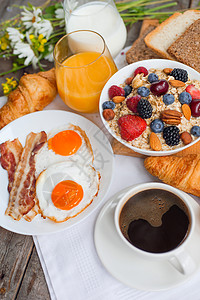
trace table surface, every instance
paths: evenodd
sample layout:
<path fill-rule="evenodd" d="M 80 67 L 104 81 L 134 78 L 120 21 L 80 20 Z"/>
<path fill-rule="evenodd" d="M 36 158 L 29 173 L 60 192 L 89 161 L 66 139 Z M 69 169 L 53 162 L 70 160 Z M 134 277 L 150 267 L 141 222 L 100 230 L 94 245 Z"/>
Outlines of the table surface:
<path fill-rule="evenodd" d="M 32 237 L 16 234 L 8 231 L 0 227 L 0 299 L 33 300 L 31 299 L 44 300 L 49 300 L 50 298 L 47 285 L 46 284 L 42 268 L 36 251 Z M 0 20 L 2 21 L 10 18 L 16 15 L 18 9 L 11 6 L 14 4 L 21 5 L 26 5 L 28 2 L 36 6 L 44 3 L 44 0 L 0 0 Z M 128 29 L 128 36 L 126 46 L 131 45 L 138 36 L 142 22 L 138 22 Z M 189 8 L 197 6 L 199 0 L 178 0 L 178 6 L 173 10 Z M 8 71 L 9 61 L 1 60 L 1 64 L 0 73 L 7 69 Z M 19 78 L 23 75 L 24 69 L 14 75 Z M 0 83 L 4 82 L 6 76 L 0 78 Z M 26 68 L 26 73 L 32 70 L 30 68 Z M 1 90 L 1 96 L 2 94 L 2 88 Z"/>

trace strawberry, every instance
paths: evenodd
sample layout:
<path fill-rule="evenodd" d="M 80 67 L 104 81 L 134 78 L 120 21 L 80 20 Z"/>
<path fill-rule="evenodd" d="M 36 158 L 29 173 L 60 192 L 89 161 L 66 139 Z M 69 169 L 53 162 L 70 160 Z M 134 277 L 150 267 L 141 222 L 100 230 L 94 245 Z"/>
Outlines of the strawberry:
<path fill-rule="evenodd" d="M 188 85 L 186 88 L 186 92 L 188 92 L 192 97 L 192 99 L 200 99 L 200 90 L 198 90 L 195 86 L 191 84 L 192 85 Z"/>
<path fill-rule="evenodd" d="M 148 75 L 148 70 L 144 67 L 138 67 L 134 72 L 134 77 L 138 74 L 139 74 L 143 73 L 145 77 L 146 76 Z"/>
<path fill-rule="evenodd" d="M 110 100 L 111 99 L 113 99 L 113 97 L 118 96 L 125 96 L 125 91 L 123 90 L 124 89 L 116 85 L 113 85 L 109 88 L 108 92 Z"/>
<path fill-rule="evenodd" d="M 126 100 L 126 104 L 129 109 L 133 112 L 135 113 L 139 112 L 137 110 L 137 105 L 140 100 L 141 100 L 141 96 L 140 95 L 136 95 L 136 96 L 131 97 Z"/>
<path fill-rule="evenodd" d="M 131 141 L 140 136 L 144 130 L 145 130 L 147 125 L 145 120 L 140 117 L 136 115 L 132 115 L 128 114 L 130 115 L 126 115 L 119 118 L 118 123 L 122 139 L 126 140 L 127 141 Z"/>

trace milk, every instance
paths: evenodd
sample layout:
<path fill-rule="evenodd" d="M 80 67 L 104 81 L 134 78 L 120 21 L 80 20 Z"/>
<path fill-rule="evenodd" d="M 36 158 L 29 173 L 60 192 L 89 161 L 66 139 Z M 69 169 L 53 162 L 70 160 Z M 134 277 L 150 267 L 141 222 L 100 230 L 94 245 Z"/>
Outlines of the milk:
<path fill-rule="evenodd" d="M 95 2 L 90 2 L 78 7 L 70 14 L 68 16 L 66 23 L 66 27 L 67 33 L 77 30 L 84 30 L 82 29 L 92 30 L 97 32 L 103 36 L 109 49 L 112 56 L 115 57 L 120 51 L 124 46 L 126 41 L 127 35 L 126 29 L 122 19 L 119 14 L 116 8 L 104 2 L 98 1 L 93 1 Z"/>

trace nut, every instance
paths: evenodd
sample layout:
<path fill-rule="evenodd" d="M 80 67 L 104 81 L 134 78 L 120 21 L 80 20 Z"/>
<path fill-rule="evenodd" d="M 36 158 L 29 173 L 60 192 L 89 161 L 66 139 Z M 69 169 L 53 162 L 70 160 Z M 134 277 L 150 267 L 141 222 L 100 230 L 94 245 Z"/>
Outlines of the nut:
<path fill-rule="evenodd" d="M 181 121 L 182 113 L 175 110 L 165 110 L 161 112 L 161 120 L 167 124 L 173 125 L 177 125 L 181 123 Z"/>
<path fill-rule="evenodd" d="M 131 85 L 133 78 L 134 77 L 130 77 L 126 79 L 125 82 L 127 85 Z"/>
<path fill-rule="evenodd" d="M 113 102 L 117 104 L 120 103 L 125 100 L 125 97 L 123 96 L 114 96 L 112 99 Z"/>
<path fill-rule="evenodd" d="M 183 104 L 182 107 L 183 114 L 186 119 L 189 120 L 190 120 L 191 116 L 191 110 L 189 105 L 185 104 Z"/>
<path fill-rule="evenodd" d="M 103 112 L 103 116 L 106 121 L 109 121 L 113 119 L 115 115 L 114 111 L 111 109 L 105 109 Z"/>
<path fill-rule="evenodd" d="M 167 68 L 163 69 L 163 72 L 168 75 L 169 74 L 171 73 L 173 69 L 171 68 Z"/>
<path fill-rule="evenodd" d="M 150 135 L 150 145 L 152 149 L 152 150 L 159 151 L 163 148 L 162 147 L 159 137 L 155 134 L 157 133 L 152 132 Z"/>
<path fill-rule="evenodd" d="M 185 85 L 185 83 L 181 81 L 177 80 L 169 80 L 169 83 L 174 87 L 184 87 Z"/>
<path fill-rule="evenodd" d="M 181 133 L 180 137 L 183 143 L 186 145 L 190 144 L 192 142 L 192 138 L 190 134 L 191 133 L 189 133 L 185 131 L 186 132 Z"/>
<path fill-rule="evenodd" d="M 137 74 L 135 78 L 134 78 L 132 82 L 132 86 L 135 90 L 136 89 L 142 86 L 143 84 L 143 82 L 141 78 L 140 79 L 140 74 Z"/>

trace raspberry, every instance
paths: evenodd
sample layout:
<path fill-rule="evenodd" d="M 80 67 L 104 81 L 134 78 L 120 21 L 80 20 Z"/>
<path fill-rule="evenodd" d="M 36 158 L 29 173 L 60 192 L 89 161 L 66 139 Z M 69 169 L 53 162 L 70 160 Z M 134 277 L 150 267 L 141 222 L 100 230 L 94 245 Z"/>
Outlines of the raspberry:
<path fill-rule="evenodd" d="M 119 118 L 118 123 L 122 139 L 126 140 L 127 141 L 131 141 L 140 136 L 144 130 L 145 130 L 147 125 L 145 119 L 144 121 L 141 117 L 134 115 L 129 115 L 131 114 L 127 115 L 126 115 Z"/>
<path fill-rule="evenodd" d="M 170 74 L 169 75 L 174 77 L 175 79 L 180 81 L 187 82 L 188 80 L 188 74 L 186 70 L 178 68 L 174 68 Z"/>
<path fill-rule="evenodd" d="M 198 90 L 195 86 L 191 84 L 192 85 L 188 85 L 186 88 L 186 92 L 187 92 L 191 95 L 192 99 L 200 99 L 200 90 Z"/>
<path fill-rule="evenodd" d="M 176 126 L 167 126 L 169 127 L 165 127 L 163 131 L 163 138 L 164 138 L 167 145 L 172 146 L 178 145 L 180 140 L 179 128 Z"/>
<path fill-rule="evenodd" d="M 111 99 L 116 96 L 125 96 L 125 91 L 123 90 L 124 89 L 116 85 L 112 85 L 109 89 L 108 92 L 110 100 Z"/>
<path fill-rule="evenodd" d="M 137 109 L 138 102 L 141 100 L 141 96 L 139 95 L 134 96 L 129 98 L 127 98 L 126 103 L 127 107 L 133 112 L 136 113 L 138 112 Z"/>
<path fill-rule="evenodd" d="M 153 108 L 152 108 L 151 104 L 148 100 L 144 99 L 142 99 L 138 102 L 137 109 L 139 114 L 143 119 L 147 119 L 151 117 L 152 115 Z"/>
<path fill-rule="evenodd" d="M 134 77 L 138 74 L 139 74 L 143 73 L 145 77 L 146 76 L 148 75 L 148 70 L 144 67 L 138 67 L 134 72 Z"/>

